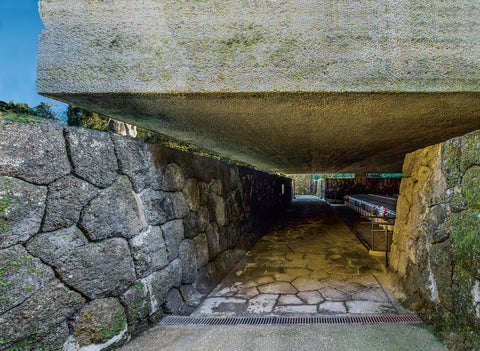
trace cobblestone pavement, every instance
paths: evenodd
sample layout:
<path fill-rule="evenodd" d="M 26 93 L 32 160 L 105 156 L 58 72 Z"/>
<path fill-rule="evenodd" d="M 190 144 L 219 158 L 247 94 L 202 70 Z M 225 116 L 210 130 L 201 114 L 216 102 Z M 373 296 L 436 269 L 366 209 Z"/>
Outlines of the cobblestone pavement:
<path fill-rule="evenodd" d="M 348 228 L 324 201 L 299 197 L 285 217 L 286 225 L 265 235 L 247 254 L 211 293 L 191 315 L 209 316 L 242 315 L 299 315 L 322 314 L 394 314 L 398 311 L 379 284 L 374 275 L 384 273 L 384 266 L 381 259 L 369 256 L 366 250 Z"/>

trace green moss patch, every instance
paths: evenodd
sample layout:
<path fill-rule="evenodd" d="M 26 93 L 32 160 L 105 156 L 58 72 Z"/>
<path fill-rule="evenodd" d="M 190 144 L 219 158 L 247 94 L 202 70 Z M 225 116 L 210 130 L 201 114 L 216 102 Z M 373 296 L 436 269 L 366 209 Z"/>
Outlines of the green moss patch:
<path fill-rule="evenodd" d="M 455 266 L 459 269 L 466 274 L 473 276 L 480 270 L 480 210 L 476 209 L 470 209 L 457 214 L 453 214 L 450 221 L 450 230 L 452 242 L 452 250 Z"/>
<path fill-rule="evenodd" d="M 462 182 L 462 192 L 466 200 L 469 209 L 480 209 L 480 166 L 474 166 L 467 171 L 464 176 Z"/>
<path fill-rule="evenodd" d="M 126 324 L 126 319 L 125 315 L 122 311 L 115 314 L 111 323 L 107 325 L 107 327 L 98 331 L 98 336 L 95 340 L 91 340 L 97 343 L 103 343 L 111 339 L 117 335 L 125 328 Z"/>

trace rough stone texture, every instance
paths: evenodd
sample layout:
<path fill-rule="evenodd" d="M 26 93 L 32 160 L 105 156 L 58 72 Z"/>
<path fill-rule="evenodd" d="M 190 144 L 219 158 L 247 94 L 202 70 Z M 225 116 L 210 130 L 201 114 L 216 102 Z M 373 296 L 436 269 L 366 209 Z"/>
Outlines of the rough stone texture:
<path fill-rule="evenodd" d="M 98 299 L 87 305 L 75 327 L 75 337 L 80 346 L 85 346 L 91 344 L 102 344 L 106 342 L 121 333 L 126 328 L 127 320 L 124 309 L 117 299 L 113 298 L 106 299 Z"/>
<path fill-rule="evenodd" d="M 221 251 L 220 246 L 220 242 L 219 231 L 218 226 L 214 223 L 210 223 L 207 228 L 206 235 L 208 246 L 208 250 L 209 258 L 212 259 L 216 257 Z"/>
<path fill-rule="evenodd" d="M 196 275 L 197 269 L 196 250 L 195 246 L 194 241 L 190 239 L 186 239 L 181 242 L 179 246 L 179 257 L 182 263 L 182 270 L 183 274 L 182 279 L 182 284 L 190 284 L 194 282 Z"/>
<path fill-rule="evenodd" d="M 5 176 L 0 176 L 0 248 L 4 248 L 22 242 L 27 241 L 31 236 L 39 231 L 45 208 L 45 202 L 47 194 L 47 188 L 43 186 L 36 186 L 18 179 Z"/>
<path fill-rule="evenodd" d="M 72 176 L 66 176 L 49 185 L 48 192 L 46 214 L 43 226 L 41 231 L 48 232 L 73 225 L 78 222 L 82 208 L 94 197 L 98 194 L 98 189 L 93 186 L 89 183 Z"/>
<path fill-rule="evenodd" d="M 150 274 L 154 271 L 165 267 L 168 263 L 168 259 L 166 247 L 161 228 L 159 227 L 149 227 L 145 232 L 140 234 L 133 238 L 130 242 L 133 251 L 133 255 L 137 276 L 142 277 Z"/>
<path fill-rule="evenodd" d="M 65 282 L 90 298 L 106 297 L 110 295 L 117 296 L 135 281 L 135 273 L 133 261 L 130 255 L 130 251 L 128 245 L 125 240 L 118 238 L 108 239 L 100 243 L 93 243 L 77 247 L 71 251 L 70 255 L 66 256 L 60 257 L 54 262 L 56 269 Z"/>
<path fill-rule="evenodd" d="M 209 221 L 208 208 L 205 206 L 200 206 L 198 210 L 198 231 L 201 232 L 205 232 L 207 228 Z"/>
<path fill-rule="evenodd" d="M 120 236 L 126 238 L 131 238 L 146 229 L 145 218 L 141 203 L 137 195 L 133 191 L 130 182 L 127 177 L 122 176 L 109 188 L 103 191 L 98 197 L 91 201 L 82 213 L 80 223 L 81 227 L 85 230 L 87 236 L 92 240 L 97 241 L 116 236 Z"/>
<path fill-rule="evenodd" d="M 208 200 L 208 207 L 210 211 L 209 215 L 212 220 L 216 220 L 216 221 L 219 226 L 223 226 L 226 225 L 227 220 L 225 211 L 226 213 L 225 201 L 221 196 L 214 194 L 210 194 Z"/>
<path fill-rule="evenodd" d="M 181 283 L 182 275 L 182 267 L 181 263 L 179 259 L 175 259 L 165 268 L 159 271 L 155 272 L 151 275 L 145 278 L 144 281 L 147 285 L 149 289 L 151 298 L 154 302 L 152 304 L 153 306 L 157 306 L 157 310 L 165 301 L 168 292 L 174 287 L 180 287 Z"/>
<path fill-rule="evenodd" d="M 165 175 L 164 175 L 162 188 L 166 191 L 177 191 L 181 190 L 185 184 L 185 179 L 183 171 L 180 166 L 174 163 L 167 164 L 165 171 Z"/>
<path fill-rule="evenodd" d="M 216 282 L 226 274 L 271 224 L 264 219 L 272 218 L 290 203 L 290 197 L 277 191 L 282 183 L 290 194 L 291 185 L 288 179 L 227 164 L 222 162 L 113 135 L 67 128 L 71 157 L 82 146 L 85 157 L 92 159 L 91 163 L 76 161 L 78 167 L 85 171 L 83 175 L 65 174 L 54 169 L 47 186 L 29 184 L 9 173 L 0 178 L 0 221 L 14 224 L 7 232 L 0 232 L 0 262 L 0 334 L 1 348 L 27 350 L 47 349 L 78 348 L 84 343 L 99 342 L 90 346 L 99 349 L 110 347 L 158 322 L 163 314 L 162 308 L 186 313 L 209 293 Z M 129 326 L 121 330 L 105 321 L 119 305 L 117 299 L 123 304 L 122 318 Z M 218 226 L 223 222 L 208 202 L 209 194 L 225 199 L 224 219 L 226 226 Z M 206 231 L 208 227 L 215 229 L 216 254 L 210 256 Z M 41 130 L 55 127 L 23 129 L 23 125 L 17 125 L 26 139 Z M 172 179 L 168 193 L 161 188 L 166 184 L 163 173 L 166 168 Z M 52 141 L 60 143 L 55 151 L 65 149 L 64 137 Z M 25 166 L 25 176 L 38 174 Z M 4 206 L 14 198 L 10 195 L 15 194 L 15 206 Z M 108 154 L 118 158 L 118 171 L 114 163 Z M 15 135 L 15 127 L 12 122 L 7 128 Z M 106 160 L 101 157 L 100 152 L 107 152 Z M 41 154 L 42 150 L 34 150 L 32 155 Z M 87 307 L 82 295 L 89 300 Z M 81 329 L 76 338 L 73 333 Z M 39 148 L 52 146 L 41 144 Z"/>
<path fill-rule="evenodd" d="M 148 295 L 149 292 L 143 281 L 137 281 L 132 288 L 128 290 L 120 296 L 120 301 L 126 306 L 126 310 L 128 322 L 130 326 L 134 328 L 143 320 L 147 318 L 150 313 L 151 309 L 151 301 Z"/>
<path fill-rule="evenodd" d="M 206 234 L 201 234 L 199 235 L 193 239 L 195 247 L 196 257 L 198 267 L 202 267 L 206 265 L 208 263 L 209 259 L 208 243 Z"/>
<path fill-rule="evenodd" d="M 183 299 L 178 289 L 173 288 L 175 289 L 171 289 L 167 295 L 166 300 L 163 306 L 163 311 L 168 314 L 181 315 L 189 315 L 194 310 L 193 306 L 187 304 Z"/>
<path fill-rule="evenodd" d="M 190 210 L 192 210 L 197 211 L 200 205 L 200 192 L 198 182 L 195 178 L 191 178 L 186 181 L 186 182 L 182 190 L 187 200 Z"/>
<path fill-rule="evenodd" d="M 134 191 L 138 193 L 147 188 L 159 189 L 162 179 L 162 173 L 161 169 L 155 166 L 147 144 L 137 140 L 116 135 L 112 135 L 112 139 L 114 144 L 116 153 L 118 158 L 119 170 L 121 173 L 127 175 L 132 183 Z"/>
<path fill-rule="evenodd" d="M 1 123 L 4 124 L 0 131 L 0 175 L 15 177 L 36 184 L 48 184 L 61 177 L 70 173 L 71 169 L 67 154 L 62 128 L 54 126 L 50 124 L 38 123 L 21 124 L 17 123 L 13 124 Z"/>
<path fill-rule="evenodd" d="M 198 229 L 199 231 L 199 226 L 198 224 L 199 220 L 198 213 L 193 211 L 190 211 L 186 217 L 184 219 L 184 236 L 187 238 L 191 239 L 195 237 L 199 234 Z"/>
<path fill-rule="evenodd" d="M 407 303 L 416 309 L 423 310 L 427 318 L 440 325 L 447 331 L 451 330 L 461 333 L 465 337 L 462 343 L 468 349 L 470 343 L 477 343 L 480 338 L 480 320 L 476 314 L 476 301 L 474 291 L 480 269 L 480 239 L 479 231 L 480 221 L 478 184 L 480 184 L 480 173 L 477 166 L 480 160 L 480 133 L 477 131 L 407 155 L 404 166 L 404 177 L 401 185 L 391 253 L 392 267 L 400 277 L 407 297 Z M 462 333 L 469 328 L 471 333 Z"/>
<path fill-rule="evenodd" d="M 51 268 L 42 263 L 38 258 L 32 256 L 19 244 L 8 249 L 0 250 L 0 315 L 20 304 L 54 279 L 54 273 Z"/>
<path fill-rule="evenodd" d="M 203 299 L 205 296 L 205 294 L 201 294 L 193 285 L 182 285 L 180 288 L 180 292 L 181 296 L 185 299 L 185 303 L 189 306 L 197 307 Z"/>
<path fill-rule="evenodd" d="M 159 225 L 173 219 L 184 218 L 188 213 L 188 206 L 183 194 L 178 192 L 172 193 L 150 190 L 152 189 L 147 189 L 139 195 L 145 208 L 145 212 L 147 220 L 150 225 Z"/>
<path fill-rule="evenodd" d="M 88 130 L 80 128 L 67 128 L 66 135 L 67 144 L 73 166 L 73 172 L 79 177 L 99 187 L 104 188 L 110 186 L 115 180 L 117 176 L 118 163 L 114 152 L 114 148 L 109 133 L 97 131 Z"/>
<path fill-rule="evenodd" d="M 22 345 L 35 345 L 40 343 L 44 336 L 50 334 L 51 338 L 56 339 L 55 335 L 51 335 L 54 330 L 71 316 L 76 310 L 80 309 L 84 301 L 80 294 L 72 291 L 56 280 L 44 287 L 20 306 L 0 316 L 0 339 L 4 348 L 12 347 L 12 349 L 18 348 Z M 64 338 L 64 334 L 61 329 L 58 337 Z"/>
<path fill-rule="evenodd" d="M 63 259 L 71 254 L 76 248 L 87 245 L 88 241 L 81 231 L 77 227 L 73 226 L 68 228 L 46 233 L 41 233 L 28 242 L 27 249 L 32 255 L 39 257 L 48 264 L 54 266 Z"/>
<path fill-rule="evenodd" d="M 137 134 L 136 126 L 132 125 L 112 119 L 110 119 L 108 124 L 107 129 L 108 130 L 120 135 L 124 136 L 128 136 L 132 138 L 136 138 Z"/>
<path fill-rule="evenodd" d="M 177 258 L 179 254 L 180 244 L 184 238 L 184 231 L 183 224 L 181 220 L 175 220 L 167 223 L 162 226 L 162 231 L 165 239 L 168 261 L 172 261 L 173 259 Z"/>

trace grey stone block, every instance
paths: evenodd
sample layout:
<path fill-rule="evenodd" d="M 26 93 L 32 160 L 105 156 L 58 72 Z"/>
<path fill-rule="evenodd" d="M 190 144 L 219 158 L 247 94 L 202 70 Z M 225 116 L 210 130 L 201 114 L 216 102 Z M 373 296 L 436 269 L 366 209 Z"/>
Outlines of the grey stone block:
<path fill-rule="evenodd" d="M 126 176 L 120 176 L 116 182 L 109 188 L 102 191 L 99 196 L 92 200 L 82 212 L 79 225 L 90 239 L 96 241 L 116 236 L 120 236 L 126 238 L 130 238 L 140 233 L 145 230 L 147 226 L 142 205 L 138 197 L 132 190 L 131 184 Z"/>
<path fill-rule="evenodd" d="M 161 228 L 159 227 L 149 227 L 146 231 L 131 239 L 130 244 L 132 248 L 136 272 L 139 277 L 143 277 L 166 266 L 168 262 L 166 247 Z"/>
<path fill-rule="evenodd" d="M 135 192 L 139 193 L 146 188 L 159 189 L 163 178 L 161 169 L 154 164 L 151 152 L 150 152 L 148 144 L 138 140 L 117 135 L 112 135 L 112 139 L 115 147 L 119 165 L 119 171 L 123 174 L 127 175 L 131 181 Z"/>
<path fill-rule="evenodd" d="M 95 300 L 88 304 L 84 310 L 75 328 L 75 337 L 80 346 L 86 346 L 92 344 L 102 344 L 116 336 L 126 329 L 127 325 L 127 320 L 123 306 L 119 302 L 116 298 L 110 298 Z"/>
<path fill-rule="evenodd" d="M 150 225 L 159 225 L 173 219 L 183 218 L 187 216 L 188 212 L 188 206 L 183 194 L 179 192 L 173 193 L 169 193 L 147 189 L 140 194 L 140 197 L 144 206 L 147 220 Z"/>
<path fill-rule="evenodd" d="M 189 315 L 194 309 L 193 305 L 186 304 L 181 295 L 178 289 L 173 288 L 167 294 L 165 303 L 162 306 L 164 312 L 168 314 L 181 315 Z"/>
<path fill-rule="evenodd" d="M 151 302 L 150 298 L 148 294 L 148 289 L 145 285 L 143 281 L 137 281 L 134 285 L 123 294 L 120 297 L 121 302 L 126 306 L 127 317 L 129 325 L 133 325 L 133 326 L 142 320 L 147 318 L 151 311 Z"/>
<path fill-rule="evenodd" d="M 197 307 L 202 301 L 206 296 L 206 294 L 203 294 L 199 292 L 198 291 L 193 285 L 182 285 L 179 290 L 184 299 L 185 299 L 185 303 L 190 306 Z"/>
<path fill-rule="evenodd" d="M 179 250 L 179 257 L 182 263 L 182 284 L 190 284 L 194 282 L 196 276 L 197 270 L 196 249 L 193 240 L 189 239 L 185 239 L 180 243 Z"/>
<path fill-rule="evenodd" d="M 190 210 L 196 211 L 200 205 L 200 192 L 197 180 L 195 178 L 191 178 L 186 181 L 186 182 L 182 190 L 187 200 L 188 205 Z"/>
<path fill-rule="evenodd" d="M 37 258 L 31 256 L 20 244 L 7 249 L 0 250 L 0 315 L 15 306 L 20 304 L 54 279 L 54 272 L 50 267 L 44 264 Z"/>
<path fill-rule="evenodd" d="M 219 229 L 217 225 L 212 222 L 208 225 L 207 229 L 206 234 L 208 245 L 209 260 L 213 260 L 221 251 L 219 233 Z"/>
<path fill-rule="evenodd" d="M 52 232 L 44 233 L 39 234 L 27 243 L 27 250 L 33 255 L 42 259 L 42 260 L 50 265 L 55 266 L 64 258 L 72 253 L 76 248 L 87 245 L 88 241 L 81 231 L 77 227 L 73 226 L 68 228 Z"/>
<path fill-rule="evenodd" d="M 180 220 L 175 220 L 168 222 L 161 227 L 164 238 L 166 245 L 166 249 L 167 253 L 168 261 L 171 261 L 179 256 L 179 247 L 181 242 L 184 238 L 184 231 L 183 222 Z"/>
<path fill-rule="evenodd" d="M 4 176 L 0 176 L 0 248 L 4 248 L 22 242 L 27 241 L 31 236 L 39 231 L 45 208 L 45 202 L 47 194 L 47 187 L 43 186 L 36 186 L 18 179 Z"/>
<path fill-rule="evenodd" d="M 33 123 L 27 124 L 16 123 L 8 125 L 6 123 L 0 130 L 0 175 L 4 175 L 19 178 L 31 183 L 47 185 L 57 179 L 70 173 L 71 169 L 67 154 L 63 132 L 63 128 L 57 127 L 47 123 Z"/>
<path fill-rule="evenodd" d="M 75 248 L 71 253 L 58 259 L 55 263 L 56 269 L 65 282 L 90 298 L 95 298 L 119 295 L 134 282 L 136 278 L 133 261 L 130 255 L 130 250 L 126 241 L 120 238 L 108 239 L 100 243 L 90 243 L 86 245 Z"/>
<path fill-rule="evenodd" d="M 190 211 L 186 217 L 184 219 L 184 234 L 186 238 L 193 238 L 198 235 L 199 231 L 198 230 L 198 225 L 199 217 L 197 212 L 191 211 Z"/>
<path fill-rule="evenodd" d="M 93 198 L 98 194 L 99 190 L 89 183 L 73 176 L 66 176 L 49 185 L 48 190 L 47 205 L 44 223 L 41 230 L 47 232 L 74 225 L 78 222 L 82 208 Z"/>
<path fill-rule="evenodd" d="M 113 144 L 109 133 L 80 128 L 66 128 L 66 138 L 73 166 L 73 171 L 75 175 L 99 187 L 104 188 L 109 186 L 116 180 L 118 166 Z"/>
<path fill-rule="evenodd" d="M 183 171 L 180 166 L 175 163 L 169 163 L 166 168 L 163 179 L 162 189 L 166 191 L 177 191 L 181 190 L 185 184 L 185 179 Z"/>
<path fill-rule="evenodd" d="M 205 232 L 207 228 L 209 221 L 208 208 L 205 206 L 200 206 L 198 210 L 198 231 L 201 232 Z"/>
<path fill-rule="evenodd" d="M 209 194 L 208 199 L 208 204 L 210 219 L 215 220 L 219 226 L 223 226 L 227 224 L 226 210 L 225 205 L 225 201 L 221 196 L 214 194 Z"/>
<path fill-rule="evenodd" d="M 193 239 L 195 247 L 197 263 L 198 267 L 202 267 L 206 265 L 208 263 L 209 259 L 209 255 L 207 237 L 205 233 L 202 233 Z"/>
<path fill-rule="evenodd" d="M 151 294 L 150 296 L 152 303 L 152 312 L 155 313 L 165 301 L 168 292 L 174 287 L 181 287 L 182 267 L 179 259 L 174 259 L 168 266 L 161 270 L 153 273 L 142 280 L 148 290 Z"/>
<path fill-rule="evenodd" d="M 10 346 L 14 349 L 20 345 L 38 345 L 47 338 L 60 340 L 65 338 L 65 321 L 81 308 L 85 301 L 79 294 L 67 288 L 57 280 L 53 280 L 21 305 L 0 316 L 0 337 L 3 342 L 1 346 L 7 350 Z"/>

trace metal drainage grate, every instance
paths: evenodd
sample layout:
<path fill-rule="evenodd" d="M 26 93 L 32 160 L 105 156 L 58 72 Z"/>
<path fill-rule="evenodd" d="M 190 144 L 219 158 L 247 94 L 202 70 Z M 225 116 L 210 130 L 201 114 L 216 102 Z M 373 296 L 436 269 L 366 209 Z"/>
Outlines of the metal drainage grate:
<path fill-rule="evenodd" d="M 239 325 L 279 325 L 283 326 L 292 325 L 312 325 L 335 324 L 400 324 L 423 323 L 423 321 L 418 315 L 364 315 L 362 316 L 308 316 L 304 317 L 286 316 L 267 316 L 263 317 L 259 316 L 251 317 L 212 317 L 190 316 L 167 316 L 163 318 L 159 325 L 164 326 L 189 325 L 217 325 L 221 326 L 230 325 L 234 326 Z"/>

